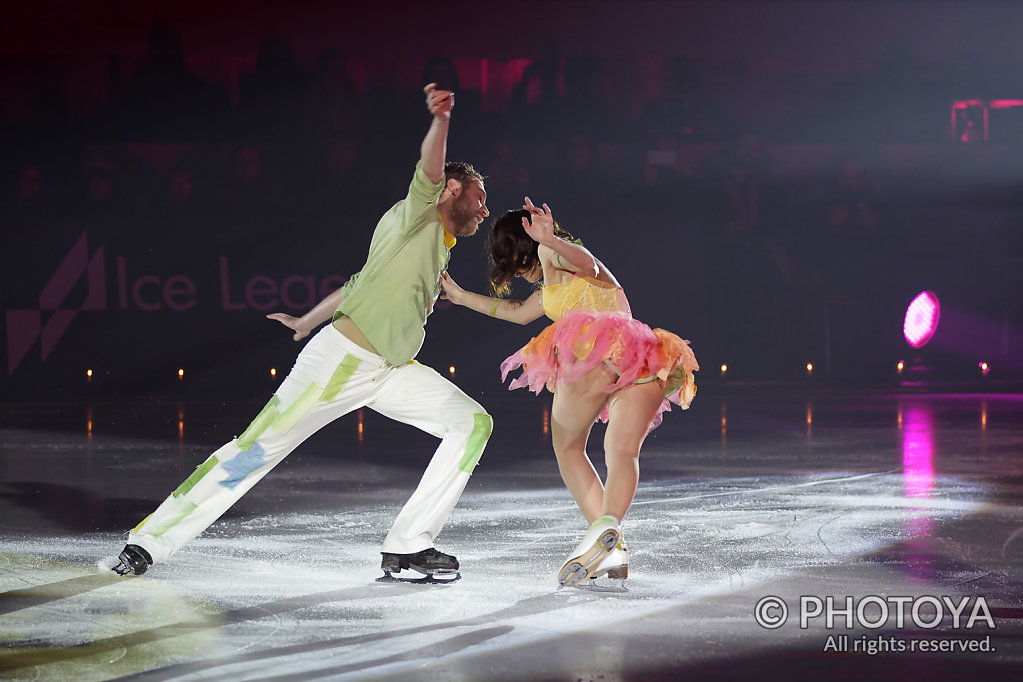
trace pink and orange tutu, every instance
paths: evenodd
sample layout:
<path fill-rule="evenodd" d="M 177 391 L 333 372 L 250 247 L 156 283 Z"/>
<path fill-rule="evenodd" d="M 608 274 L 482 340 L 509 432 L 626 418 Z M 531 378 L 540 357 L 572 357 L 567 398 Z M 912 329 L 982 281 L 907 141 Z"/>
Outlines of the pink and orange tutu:
<path fill-rule="evenodd" d="M 556 320 L 522 348 L 502 363 L 502 381 L 513 370 L 521 366 L 524 371 L 509 384 L 509 390 L 526 387 L 538 394 L 545 386 L 554 393 L 557 383 L 574 381 L 601 364 L 614 371 L 619 377 L 603 390 L 609 393 L 643 382 L 657 380 L 663 381 L 665 398 L 651 424 L 651 429 L 660 424 L 663 412 L 671 410 L 670 402 L 686 410 L 697 392 L 693 374 L 700 367 L 687 341 L 664 329 L 653 329 L 632 317 L 622 294 L 620 304 L 599 306 L 619 308 L 604 312 L 587 308 L 571 308 L 572 302 L 578 304 L 584 301 L 565 301 L 566 294 L 600 285 L 600 289 L 610 289 L 608 285 L 581 277 L 570 282 L 565 288 L 550 292 L 552 301 L 548 305 L 548 287 L 544 291 L 544 308 Z M 607 423 L 608 409 L 606 404 L 599 419 Z"/>

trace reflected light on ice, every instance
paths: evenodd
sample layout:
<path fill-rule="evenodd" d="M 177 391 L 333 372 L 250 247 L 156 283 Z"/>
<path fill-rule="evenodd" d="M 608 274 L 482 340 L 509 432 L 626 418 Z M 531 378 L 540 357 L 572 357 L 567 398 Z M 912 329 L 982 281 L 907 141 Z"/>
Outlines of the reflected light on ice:
<path fill-rule="evenodd" d="M 900 417 L 904 418 L 902 431 L 903 467 L 906 495 L 912 498 L 930 497 L 934 477 L 933 464 L 933 414 L 924 406 L 911 404 L 906 406 L 904 415 L 900 409 Z"/>

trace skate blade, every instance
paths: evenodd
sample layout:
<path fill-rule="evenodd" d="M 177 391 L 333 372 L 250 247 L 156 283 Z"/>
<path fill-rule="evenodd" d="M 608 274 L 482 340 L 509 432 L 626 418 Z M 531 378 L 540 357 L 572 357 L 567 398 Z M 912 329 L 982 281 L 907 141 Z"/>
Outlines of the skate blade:
<path fill-rule="evenodd" d="M 94 565 L 98 573 L 102 575 L 108 575 L 115 578 L 136 577 L 137 575 L 132 569 L 126 568 L 121 560 L 117 557 L 109 557 L 97 561 Z"/>
<path fill-rule="evenodd" d="M 573 587 L 591 576 L 592 570 L 602 562 L 618 543 L 620 534 L 612 529 L 604 532 L 592 546 L 584 553 L 578 557 L 569 560 L 558 574 L 559 587 Z"/>
<path fill-rule="evenodd" d="M 405 571 L 395 574 L 388 571 L 384 571 L 384 575 L 376 579 L 375 582 L 389 583 L 436 584 L 448 584 L 458 581 L 461 577 L 460 572 L 456 571 L 452 572 L 437 572 L 430 574 L 422 574 L 409 571 Z"/>
<path fill-rule="evenodd" d="M 577 589 L 590 592 L 614 594 L 625 594 L 630 592 L 625 583 L 625 579 L 621 580 L 595 578 L 591 578 L 573 586 Z"/>

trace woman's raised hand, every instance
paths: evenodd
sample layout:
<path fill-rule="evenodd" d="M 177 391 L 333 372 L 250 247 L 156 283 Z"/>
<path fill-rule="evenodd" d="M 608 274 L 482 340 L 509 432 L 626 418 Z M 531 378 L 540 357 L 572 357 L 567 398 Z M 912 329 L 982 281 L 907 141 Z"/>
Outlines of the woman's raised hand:
<path fill-rule="evenodd" d="M 547 204 L 543 204 L 541 208 L 535 206 L 527 195 L 525 198 L 525 203 L 522 208 L 530 213 L 531 224 L 529 219 L 523 217 L 522 221 L 524 229 L 531 238 L 542 244 L 549 244 L 554 238 L 554 221 L 553 216 Z"/>

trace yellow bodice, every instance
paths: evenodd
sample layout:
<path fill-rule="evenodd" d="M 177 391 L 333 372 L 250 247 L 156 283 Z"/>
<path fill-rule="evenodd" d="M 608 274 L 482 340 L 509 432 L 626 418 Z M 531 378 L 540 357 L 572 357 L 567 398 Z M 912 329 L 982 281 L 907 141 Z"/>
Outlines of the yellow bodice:
<path fill-rule="evenodd" d="M 632 315 L 623 288 L 588 277 L 577 277 L 543 288 L 543 306 L 545 314 L 555 322 L 570 310 L 583 309 L 599 312 L 624 312 Z"/>

